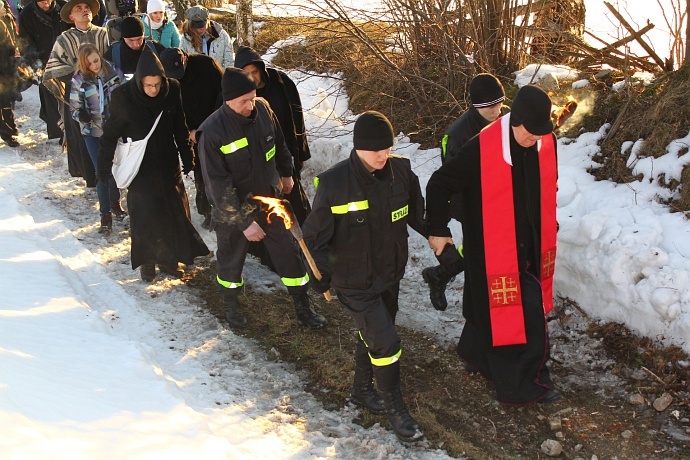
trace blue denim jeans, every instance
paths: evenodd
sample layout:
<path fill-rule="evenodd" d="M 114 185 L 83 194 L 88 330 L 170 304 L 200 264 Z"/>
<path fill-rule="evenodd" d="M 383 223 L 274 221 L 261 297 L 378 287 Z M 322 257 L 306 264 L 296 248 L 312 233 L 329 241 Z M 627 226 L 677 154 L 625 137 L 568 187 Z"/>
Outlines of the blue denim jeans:
<path fill-rule="evenodd" d="M 112 175 L 111 174 L 107 185 L 98 180 L 96 186 L 99 203 L 100 212 L 101 216 L 111 215 L 111 203 L 120 201 L 120 193 L 116 183 Z M 83 136 L 87 149 L 96 170 L 98 172 L 98 167 L 97 162 L 99 154 L 99 137 Z"/>

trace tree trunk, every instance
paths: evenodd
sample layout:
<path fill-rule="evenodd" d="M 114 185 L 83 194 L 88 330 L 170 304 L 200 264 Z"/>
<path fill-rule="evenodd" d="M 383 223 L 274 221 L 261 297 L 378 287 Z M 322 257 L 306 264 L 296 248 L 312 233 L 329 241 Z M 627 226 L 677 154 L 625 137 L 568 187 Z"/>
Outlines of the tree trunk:
<path fill-rule="evenodd" d="M 251 0 L 237 0 L 236 5 L 237 42 L 237 46 L 248 46 L 253 47 L 254 43 L 253 27 L 252 6 Z"/>
<path fill-rule="evenodd" d="M 686 11 L 686 22 L 685 47 L 684 62 L 687 61 L 690 56 L 690 0 L 687 0 Z M 679 67 L 682 63 L 678 63 Z"/>

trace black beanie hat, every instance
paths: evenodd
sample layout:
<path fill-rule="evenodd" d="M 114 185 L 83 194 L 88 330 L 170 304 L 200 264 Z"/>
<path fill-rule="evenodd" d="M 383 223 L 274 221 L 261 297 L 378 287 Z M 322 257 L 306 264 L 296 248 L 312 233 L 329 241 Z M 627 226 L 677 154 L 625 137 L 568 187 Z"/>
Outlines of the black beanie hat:
<path fill-rule="evenodd" d="M 260 70 L 265 70 L 265 64 L 262 58 L 256 51 L 251 48 L 247 46 L 239 46 L 235 56 L 234 66 L 241 69 L 248 65 L 253 64 L 260 68 Z"/>
<path fill-rule="evenodd" d="M 355 123 L 353 134 L 354 150 L 378 151 L 386 149 L 393 146 L 394 142 L 394 133 L 392 125 L 384 115 L 376 111 L 367 111 L 360 115 Z"/>
<path fill-rule="evenodd" d="M 505 100 L 505 92 L 499 80 L 494 76 L 487 73 L 483 73 L 474 77 L 469 86 L 470 98 L 472 105 L 477 108 L 489 107 L 499 103 Z"/>
<path fill-rule="evenodd" d="M 257 89 L 257 87 L 253 80 L 240 69 L 233 67 L 227 67 L 224 72 L 221 83 L 223 100 L 226 101 L 231 100 L 244 95 L 252 91 Z"/>
<path fill-rule="evenodd" d="M 144 37 L 144 25 L 141 19 L 137 17 L 133 16 L 126 16 L 122 21 L 120 26 L 121 34 L 121 38 L 129 38 Z"/>
<path fill-rule="evenodd" d="M 554 128 L 551 119 L 551 109 L 552 103 L 549 97 L 541 88 L 532 85 L 528 85 L 521 88 L 517 93 L 511 107 L 510 122 L 511 126 L 515 126 L 524 125 L 524 127 L 530 134 L 537 135 L 545 135 L 551 133 Z"/>

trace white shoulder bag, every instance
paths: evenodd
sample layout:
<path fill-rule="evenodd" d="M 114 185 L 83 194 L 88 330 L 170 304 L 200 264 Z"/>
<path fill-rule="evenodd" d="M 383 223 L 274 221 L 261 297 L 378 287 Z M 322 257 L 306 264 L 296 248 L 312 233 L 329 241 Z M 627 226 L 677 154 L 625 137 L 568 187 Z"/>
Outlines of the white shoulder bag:
<path fill-rule="evenodd" d="M 128 137 L 126 142 L 122 142 L 121 137 L 118 140 L 113 160 L 112 173 L 119 189 L 123 189 L 129 186 L 138 173 L 146 149 L 147 143 L 150 137 L 155 130 L 163 112 L 161 112 L 156 119 L 150 131 L 145 138 L 135 141 Z"/>

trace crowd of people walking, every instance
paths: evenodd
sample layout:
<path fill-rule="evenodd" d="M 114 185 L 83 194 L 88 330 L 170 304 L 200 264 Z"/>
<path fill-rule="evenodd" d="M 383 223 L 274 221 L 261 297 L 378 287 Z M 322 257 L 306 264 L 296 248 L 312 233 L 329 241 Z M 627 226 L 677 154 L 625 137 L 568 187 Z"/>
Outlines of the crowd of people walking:
<path fill-rule="evenodd" d="M 479 373 L 495 384 L 497 399 L 501 404 L 522 405 L 560 400 L 548 371 L 548 329 L 545 317 L 552 305 L 552 284 L 556 250 L 556 149 L 549 96 L 534 85 L 519 89 L 509 112 L 500 80 L 483 73 L 470 82 L 470 108 L 448 130 L 442 141 L 442 167 L 428 180 L 426 209 L 419 181 L 407 159 L 392 154 L 395 132 L 389 120 L 379 112 L 367 111 L 356 120 L 350 157 L 316 176 L 313 208 L 301 184 L 302 165 L 311 158 L 299 91 L 286 73 L 268 66 L 254 49 L 242 45 L 235 50 L 231 37 L 201 4 L 188 8 L 179 32 L 162 0 L 149 0 L 139 16 L 128 5 L 118 8 L 117 41 L 111 40 L 114 30 L 101 27 L 109 12 L 99 0 L 31 0 L 19 15 L 18 29 L 9 7 L 0 8 L 0 137 L 10 148 L 19 145 L 13 111 L 16 99 L 17 58 L 21 55 L 42 77 L 39 87 L 41 111 L 49 139 L 59 139 L 67 153 L 69 174 L 83 177 L 88 188 L 96 186 L 101 234 L 111 233 L 114 219 L 129 216 L 132 267 L 145 283 L 155 281 L 157 272 L 180 279 L 187 265 L 211 252 L 193 224 L 182 175 L 194 174 L 197 212 L 204 217 L 202 226 L 217 235 L 217 286 L 222 294 L 225 317 L 231 328 L 245 328 L 251 319 L 238 294 L 244 286 L 243 267 L 248 252 L 277 273 L 293 300 L 297 321 L 311 329 L 323 329 L 329 322 L 314 310 L 309 288 L 321 293 L 333 290 L 352 318 L 356 335 L 352 402 L 376 414 L 386 414 L 395 434 L 404 442 L 420 441 L 424 434 L 404 402 L 400 365 L 403 348 L 395 327 L 400 286 L 408 259 L 408 226 L 426 238 L 440 265 L 423 270 L 432 305 L 440 311 L 448 308 L 444 290 L 453 277 L 465 271 L 463 310 L 466 321 L 457 352 L 469 371 Z M 288 200 L 318 267 L 316 274 L 304 261 L 292 236 L 281 223 L 271 220 L 256 196 Z M 451 216 L 462 223 L 465 241 L 456 247 L 447 225 Z M 126 211 L 121 204 L 121 191 L 126 189 Z"/>

